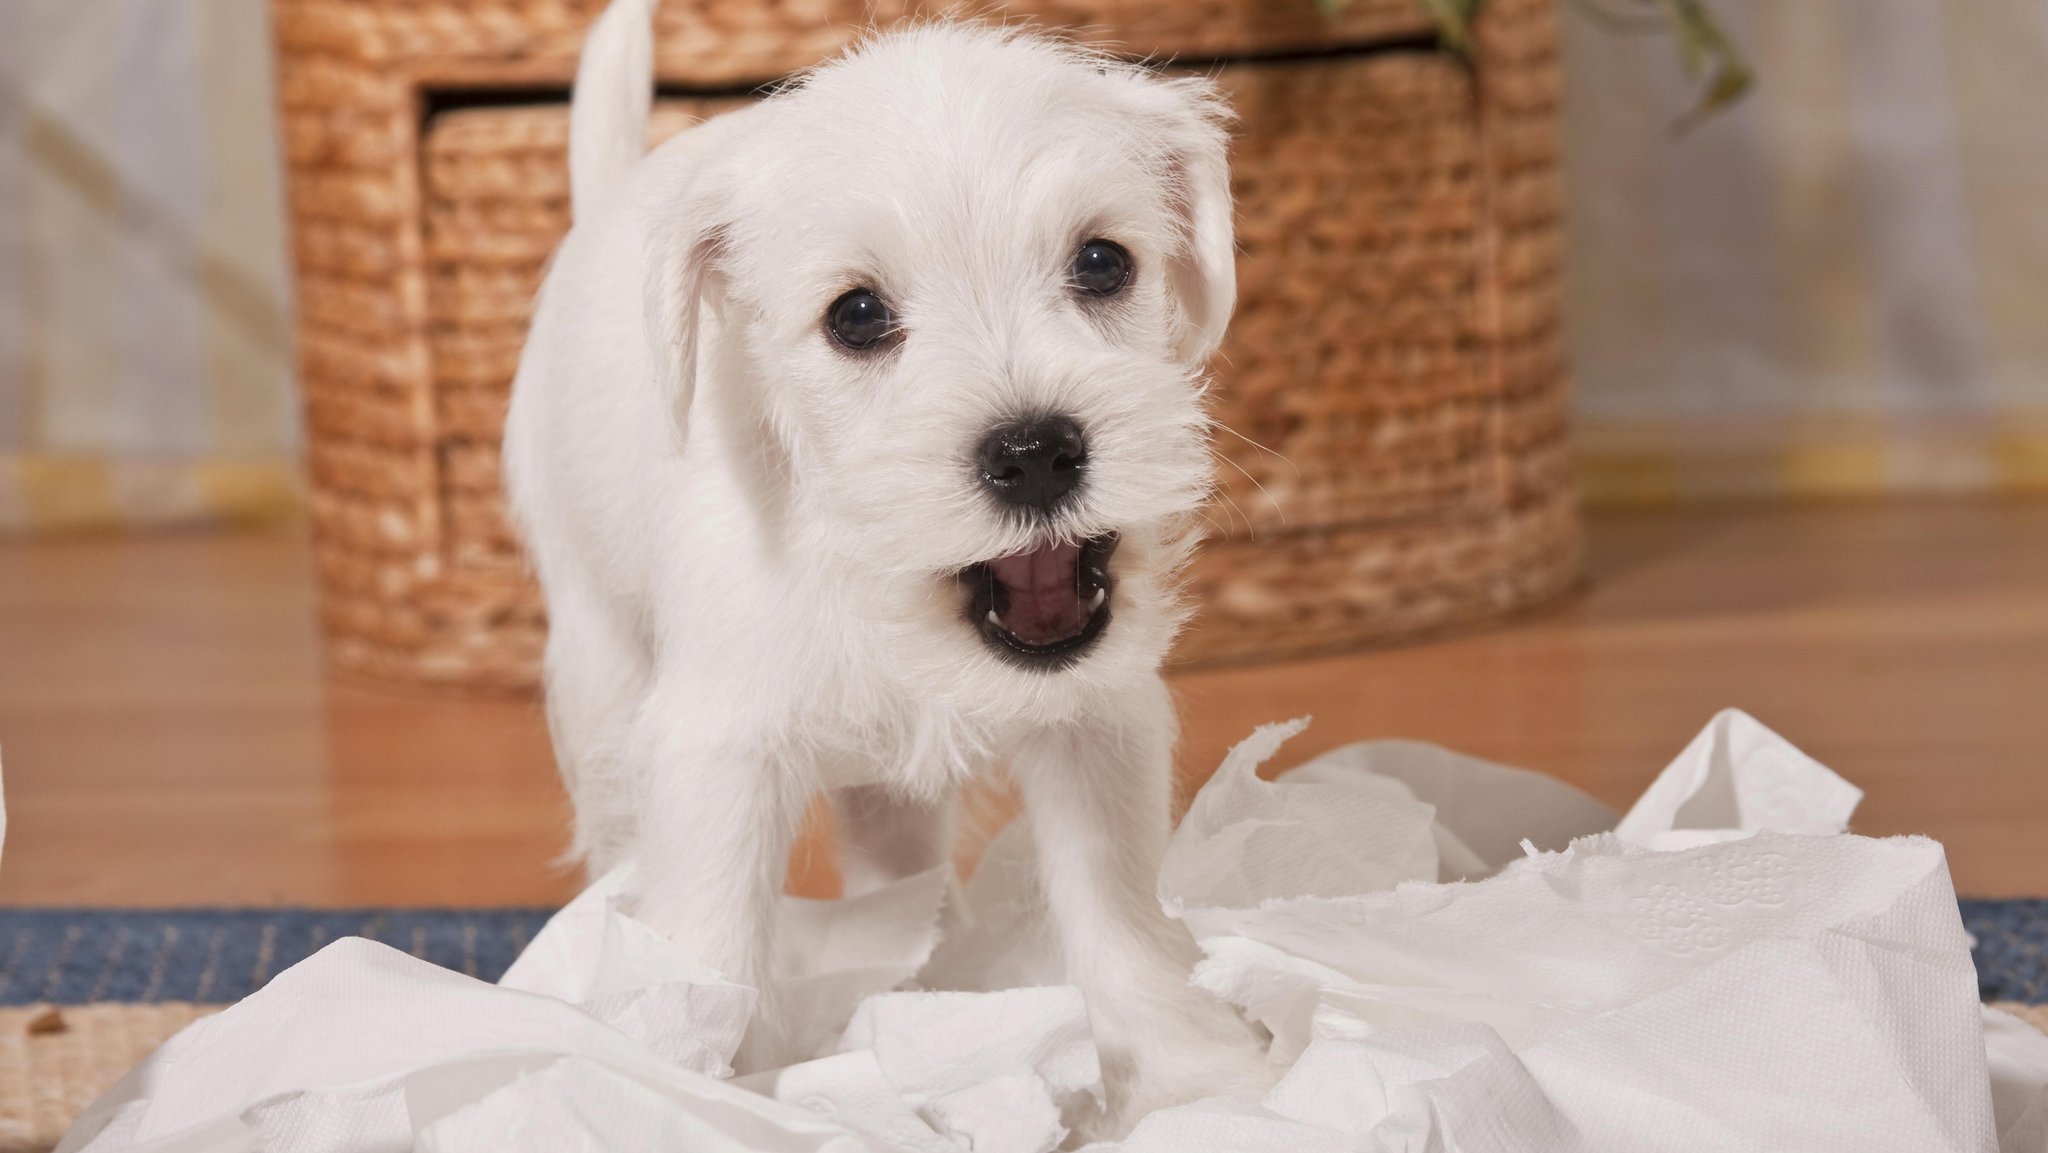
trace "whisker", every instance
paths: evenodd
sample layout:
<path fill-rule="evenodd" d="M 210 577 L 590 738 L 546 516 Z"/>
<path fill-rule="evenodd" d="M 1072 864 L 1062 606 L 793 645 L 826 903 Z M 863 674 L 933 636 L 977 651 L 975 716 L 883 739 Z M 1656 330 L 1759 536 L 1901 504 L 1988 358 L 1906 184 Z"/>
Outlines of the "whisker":
<path fill-rule="evenodd" d="M 1283 506 L 1270 493 L 1258 479 L 1229 457 L 1211 448 L 1212 454 L 1235 469 L 1256 487 L 1276 512 L 1284 528 L 1287 524 L 1287 517 Z M 1226 493 L 1224 499 L 1229 499 Z"/>
<path fill-rule="evenodd" d="M 1300 477 L 1299 469 L 1290 458 L 1246 436 L 1220 419 L 1212 418 L 1211 422 L 1214 426 L 1227 432 L 1254 448 L 1276 458 L 1285 463 Z"/>
<path fill-rule="evenodd" d="M 1257 524 L 1244 511 L 1228 493 L 1219 488 L 1216 495 L 1226 502 L 1230 507 L 1245 524 L 1248 532 L 1253 540 L 1257 540 Z"/>
<path fill-rule="evenodd" d="M 1240 511 L 1234 506 L 1224 508 L 1218 504 L 1209 504 L 1202 509 L 1202 520 L 1207 520 L 1210 526 L 1227 537 L 1231 534 L 1231 529 L 1237 518 L 1230 515 Z M 1217 520 L 1217 514 L 1223 514 L 1223 520 Z M 1224 497 L 1225 502 L 1229 502 L 1229 496 Z"/>

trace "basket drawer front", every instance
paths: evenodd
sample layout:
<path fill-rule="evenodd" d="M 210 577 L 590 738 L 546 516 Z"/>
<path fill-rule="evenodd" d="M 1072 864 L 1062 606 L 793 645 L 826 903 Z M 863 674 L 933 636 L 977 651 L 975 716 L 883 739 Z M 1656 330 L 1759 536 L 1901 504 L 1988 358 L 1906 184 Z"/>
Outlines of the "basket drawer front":
<path fill-rule="evenodd" d="M 568 116 L 564 105 L 464 110 L 434 118 L 423 137 L 424 234 L 427 265 L 429 336 L 438 437 L 436 486 L 441 505 L 445 559 L 452 571 L 519 570 L 523 562 L 503 510 L 499 449 L 504 418 L 534 296 L 547 258 L 571 223 L 566 163 Z M 650 140 L 664 139 L 701 119 L 740 104 L 736 99 L 663 101 L 649 121 Z"/>
<path fill-rule="evenodd" d="M 1239 237 L 1239 307 L 1216 369 L 1222 504 L 1218 517 L 1231 537 L 1342 527 L 1455 512 L 1485 498 L 1494 445 L 1480 309 L 1483 209 L 1473 86 L 1468 69 L 1437 53 L 1402 53 L 1355 59 L 1236 67 L 1220 76 L 1241 119 L 1232 154 Z"/>
<path fill-rule="evenodd" d="M 1246 537 L 1456 512 L 1483 498 L 1494 467 L 1477 308 L 1479 209 L 1471 85 L 1466 69 L 1434 53 L 1412 53 L 1306 63 L 1246 65 L 1223 69 L 1219 78 L 1242 115 L 1235 160 L 1241 246 L 1239 313 L 1217 368 L 1221 502 L 1216 520 L 1227 536 Z M 497 444 L 531 301 L 547 256 L 569 225 L 565 107 L 470 108 L 436 117 L 424 135 L 425 239 L 445 558 L 454 569 L 513 569 L 520 561 L 500 503 Z M 735 102 L 673 101 L 659 107 L 649 136 L 664 137 Z"/>

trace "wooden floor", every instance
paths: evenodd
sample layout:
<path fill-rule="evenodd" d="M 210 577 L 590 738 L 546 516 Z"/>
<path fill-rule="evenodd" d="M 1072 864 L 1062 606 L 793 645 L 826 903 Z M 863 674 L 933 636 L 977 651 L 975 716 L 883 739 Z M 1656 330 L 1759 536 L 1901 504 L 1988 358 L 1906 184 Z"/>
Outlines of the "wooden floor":
<path fill-rule="evenodd" d="M 1309 713 L 1317 720 L 1294 754 L 1371 737 L 1415 737 L 1556 774 L 1622 807 L 1719 707 L 1744 707 L 1867 790 L 1857 828 L 1872 835 L 1923 831 L 1946 842 L 1960 890 L 1975 895 L 2048 895 L 2048 504 L 1936 504 L 1608 515 L 1593 522 L 1593 586 L 1578 602 L 1503 629 L 1342 658 L 1180 675 L 1186 771 L 1199 777 L 1255 723 Z M 465 904 L 554 902 L 572 892 L 576 879 L 551 865 L 565 822 L 538 707 L 530 701 L 423 698 L 325 682 L 320 672 L 307 547 L 297 532 L 0 543 L 0 742 L 8 817 L 0 904 Z"/>

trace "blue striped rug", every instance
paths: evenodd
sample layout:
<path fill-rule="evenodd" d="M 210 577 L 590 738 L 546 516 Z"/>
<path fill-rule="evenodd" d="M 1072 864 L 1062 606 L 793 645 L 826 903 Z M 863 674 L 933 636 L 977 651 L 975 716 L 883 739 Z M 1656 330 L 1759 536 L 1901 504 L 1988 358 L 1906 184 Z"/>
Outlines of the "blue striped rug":
<path fill-rule="evenodd" d="M 121 910 L 61 908 L 0 910 L 0 1004 L 188 1001 L 206 1003 L 233 1003 L 259 988 L 275 975 L 342 936 L 373 938 L 437 964 L 487 980 L 497 979 L 552 913 L 549 909 L 375 910 L 242 909 Z"/>
<path fill-rule="evenodd" d="M 496 980 L 551 914 L 544 908 L 444 910 L 203 909 L 158 911 L 83 909 L 0 910 L 0 1004 L 187 1001 L 226 1004 L 250 994 L 276 974 L 339 937 L 353 935 L 379 940 L 429 961 L 486 980 Z M 2048 1004 L 2048 899 L 1961 901 L 1964 923 L 1975 938 L 1980 987 L 1984 999 Z"/>

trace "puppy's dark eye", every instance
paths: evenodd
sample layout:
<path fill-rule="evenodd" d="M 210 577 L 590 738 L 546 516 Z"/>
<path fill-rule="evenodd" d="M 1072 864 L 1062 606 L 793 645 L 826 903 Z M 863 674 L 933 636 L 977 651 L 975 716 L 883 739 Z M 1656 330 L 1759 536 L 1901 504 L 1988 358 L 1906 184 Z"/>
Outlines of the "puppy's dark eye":
<path fill-rule="evenodd" d="M 871 290 L 857 289 L 846 293 L 830 304 L 826 314 L 827 327 L 836 340 L 848 349 L 861 350 L 871 348 L 886 339 L 895 330 L 893 314 L 886 303 Z"/>
<path fill-rule="evenodd" d="M 1108 240 L 1092 239 L 1082 245 L 1075 257 L 1070 272 L 1070 283 L 1088 295 L 1107 297 L 1120 292 L 1129 282 L 1132 269 L 1131 257 L 1124 248 Z"/>

